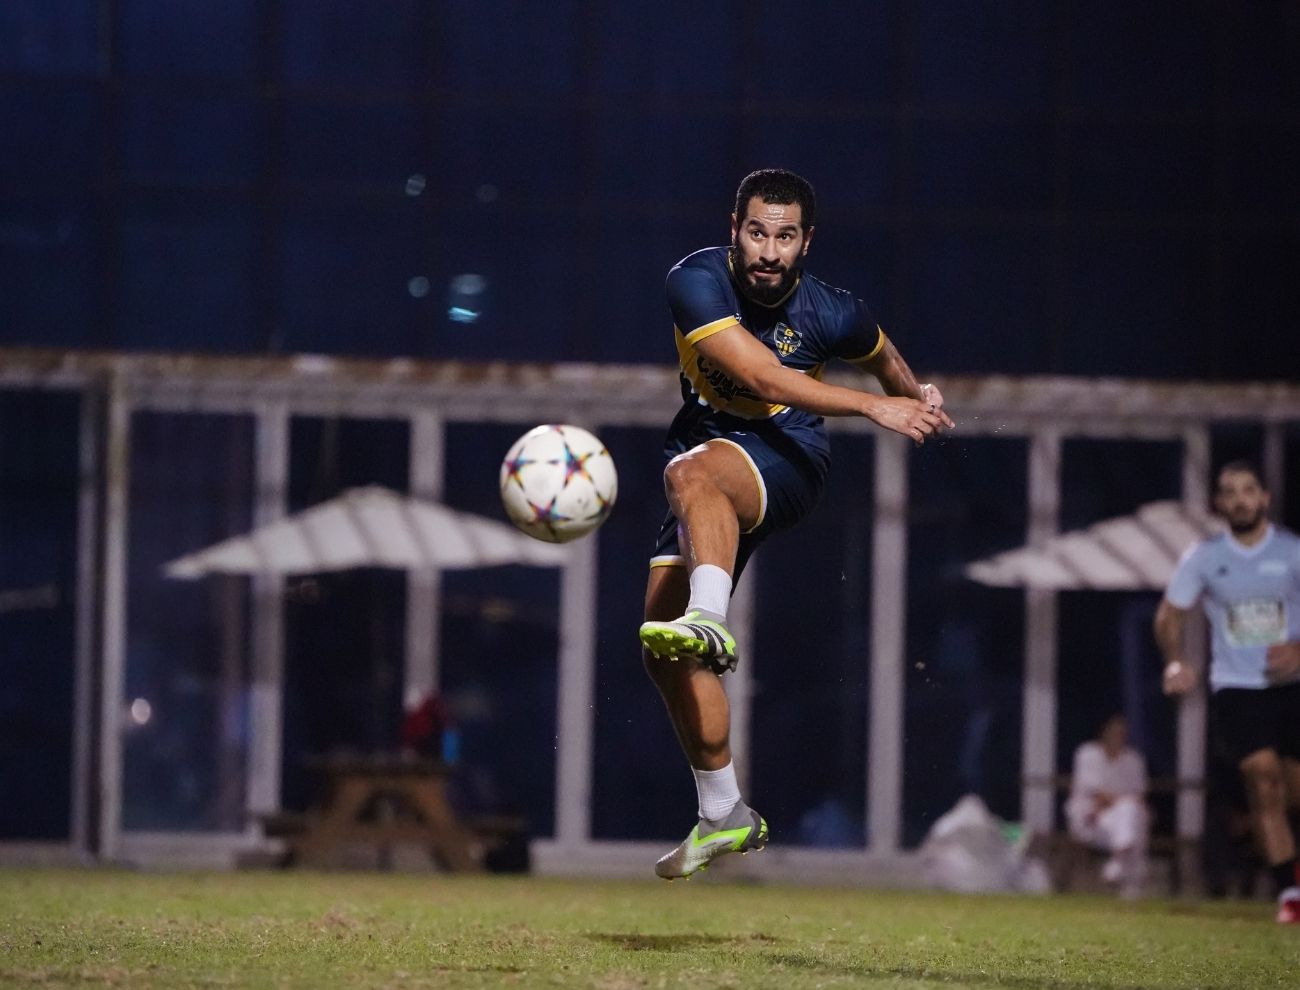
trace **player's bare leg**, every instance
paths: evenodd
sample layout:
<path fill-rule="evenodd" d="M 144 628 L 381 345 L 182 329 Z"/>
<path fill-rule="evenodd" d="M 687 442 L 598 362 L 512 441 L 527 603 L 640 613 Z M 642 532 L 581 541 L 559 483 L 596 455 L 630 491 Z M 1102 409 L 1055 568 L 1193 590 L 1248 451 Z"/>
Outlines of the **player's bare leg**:
<path fill-rule="evenodd" d="M 691 766 L 700 770 L 718 770 L 730 763 L 729 728 L 729 703 L 719 676 L 697 663 L 678 661 L 643 650 L 643 658 L 648 673 L 661 693 L 681 746 Z M 645 620 L 670 621 L 684 614 L 689 598 L 688 568 L 680 566 L 652 567 L 647 585 L 645 608 Z"/>
<path fill-rule="evenodd" d="M 1293 812 L 1300 810 L 1300 759 L 1288 757 L 1283 757 L 1280 762 L 1286 792 L 1287 804 L 1288 809 Z"/>
<path fill-rule="evenodd" d="M 699 820 L 685 840 L 656 863 L 656 874 L 667 879 L 691 876 L 721 854 L 761 849 L 767 840 L 767 823 L 740 799 L 729 747 L 729 704 L 719 676 L 735 664 L 735 642 L 723 623 L 741 528 L 754 525 L 761 510 L 761 493 L 747 459 L 728 444 L 710 444 L 675 458 L 664 475 L 671 507 L 681 524 L 680 547 L 688 565 L 652 568 L 646 594 L 645 619 L 641 632 L 646 667 L 663 697 L 680 742 L 695 775 L 700 800 Z"/>
<path fill-rule="evenodd" d="M 686 559 L 690 585 L 687 613 L 674 620 L 648 619 L 641 628 L 641 641 L 651 653 L 666 657 L 693 656 L 718 674 L 734 668 L 737 661 L 735 640 L 723 624 L 731 591 L 731 579 L 741 532 L 759 523 L 763 504 L 761 486 L 747 457 L 733 444 L 715 439 L 671 460 L 665 472 L 665 488 L 669 503 L 681 526 L 680 548 Z"/>
<path fill-rule="evenodd" d="M 689 546 L 683 548 L 690 570 L 702 564 L 713 564 L 731 573 L 734 565 L 740 532 L 755 526 L 761 511 L 761 493 L 749 462 L 737 448 L 726 442 L 711 441 L 673 459 L 665 470 L 665 487 L 670 506 L 683 527 Z"/>
<path fill-rule="evenodd" d="M 1241 760 L 1240 768 L 1249 802 L 1253 827 L 1267 865 L 1278 874 L 1276 880 L 1280 888 L 1278 921 L 1300 924 L 1300 888 L 1296 875 L 1296 844 L 1287 815 L 1287 781 L 1282 761 L 1273 749 L 1261 749 Z"/>

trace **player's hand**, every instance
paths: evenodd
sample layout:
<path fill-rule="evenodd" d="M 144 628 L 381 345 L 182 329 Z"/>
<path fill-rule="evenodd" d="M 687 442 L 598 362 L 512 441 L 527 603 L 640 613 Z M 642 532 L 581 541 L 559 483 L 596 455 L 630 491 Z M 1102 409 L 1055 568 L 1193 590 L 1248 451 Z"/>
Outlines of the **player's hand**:
<path fill-rule="evenodd" d="M 938 386 L 931 383 L 921 384 L 922 399 L 928 406 L 930 411 L 938 414 L 944 427 L 951 429 L 955 428 L 956 424 L 947 414 L 944 410 L 944 398 Z"/>
<path fill-rule="evenodd" d="M 938 431 L 947 417 L 936 407 L 932 407 L 930 402 L 904 397 L 875 397 L 875 401 L 866 409 L 866 416 L 880 426 L 906 436 L 919 445 Z"/>
<path fill-rule="evenodd" d="M 1300 676 L 1300 642 L 1287 642 L 1269 647 L 1266 654 L 1266 676 L 1271 681 L 1288 681 Z"/>
<path fill-rule="evenodd" d="M 1196 671 L 1188 665 L 1176 660 L 1168 663 L 1164 668 L 1162 682 L 1162 687 L 1165 694 L 1171 696 L 1180 696 L 1189 693 L 1196 687 L 1198 679 Z"/>

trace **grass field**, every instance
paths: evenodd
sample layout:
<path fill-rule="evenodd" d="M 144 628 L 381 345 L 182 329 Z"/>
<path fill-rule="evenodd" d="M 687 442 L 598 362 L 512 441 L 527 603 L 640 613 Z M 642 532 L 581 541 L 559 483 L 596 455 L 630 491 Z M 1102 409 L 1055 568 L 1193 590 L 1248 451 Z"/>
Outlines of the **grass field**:
<path fill-rule="evenodd" d="M 1211 988 L 1229 990 L 1300 986 L 1300 931 L 1275 925 L 1269 904 L 1148 901 L 1132 904 L 1097 898 L 984 897 L 709 883 L 628 883 L 343 873 L 162 874 L 97 871 L 0 870 L 0 985 L 55 987 L 580 987 L 594 990 L 853 987 L 930 988 Z"/>

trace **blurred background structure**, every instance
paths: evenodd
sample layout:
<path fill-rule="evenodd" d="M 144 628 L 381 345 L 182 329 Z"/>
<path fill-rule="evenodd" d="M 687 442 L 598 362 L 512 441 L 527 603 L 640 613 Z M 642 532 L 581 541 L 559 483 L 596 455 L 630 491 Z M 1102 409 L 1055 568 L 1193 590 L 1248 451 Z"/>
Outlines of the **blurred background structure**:
<path fill-rule="evenodd" d="M 644 567 L 661 511 L 659 443 L 675 400 L 663 275 L 685 253 L 724 241 L 735 184 L 752 167 L 790 166 L 818 187 L 820 224 L 808 269 L 863 296 L 918 371 L 943 383 L 961 430 L 915 454 L 848 423 L 837 430 L 831 490 L 798 537 L 771 541 L 741 596 L 754 644 L 738 687 L 749 786 L 784 845 L 907 850 L 962 793 L 979 793 L 999 815 L 1040 827 L 1054 812 L 1048 779 L 1107 712 L 1124 709 L 1153 773 L 1197 780 L 1198 706 L 1176 710 L 1159 695 L 1150 590 L 1027 591 L 972 583 L 971 563 L 1169 499 L 1202 508 L 1211 464 L 1242 455 L 1265 463 L 1280 521 L 1300 523 L 1299 345 L 1300 8 L 1290 3 L 889 2 L 849 4 L 242 0 L 12 0 L 0 7 L 0 783 L 0 840 L 47 852 L 145 857 L 181 847 L 228 851 L 258 842 L 257 814 L 311 801 L 305 757 L 342 747 L 366 752 L 395 746 L 417 642 L 461 724 L 465 803 L 522 814 L 550 862 L 586 840 L 658 844 L 677 835 L 695 797 L 635 645 Z M 599 429 L 621 471 L 620 507 L 560 571 L 508 566 L 425 578 L 377 568 L 290 578 L 167 580 L 163 563 L 360 485 L 377 484 L 497 518 L 496 462 L 517 434 L 541 419 L 574 419 Z M 790 615 L 826 616 L 815 656 Z M 1178 828 L 1198 828 L 1189 790 Z"/>

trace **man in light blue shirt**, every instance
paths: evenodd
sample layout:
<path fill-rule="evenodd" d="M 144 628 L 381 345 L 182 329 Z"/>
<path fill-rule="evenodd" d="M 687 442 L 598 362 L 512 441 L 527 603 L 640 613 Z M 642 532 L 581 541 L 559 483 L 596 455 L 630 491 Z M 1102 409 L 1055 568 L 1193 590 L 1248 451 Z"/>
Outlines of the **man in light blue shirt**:
<path fill-rule="evenodd" d="M 1297 870 L 1297 845 L 1287 817 L 1288 798 L 1300 805 L 1300 537 L 1268 521 L 1269 494 L 1258 471 L 1250 462 L 1234 461 L 1220 469 L 1215 488 L 1215 508 L 1228 524 L 1228 530 L 1197 543 L 1183 555 L 1155 616 L 1155 635 L 1165 659 L 1164 691 L 1177 696 L 1195 688 L 1200 676 L 1183 655 L 1183 620 L 1198 603 L 1203 607 L 1211 627 L 1210 705 L 1213 741 L 1224 758 L 1239 767 L 1247 791 L 1255 834 L 1279 889 L 1278 922 L 1300 924 L 1300 874 Z"/>

